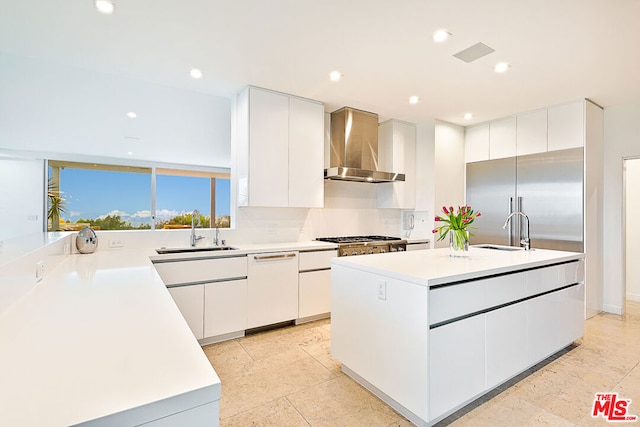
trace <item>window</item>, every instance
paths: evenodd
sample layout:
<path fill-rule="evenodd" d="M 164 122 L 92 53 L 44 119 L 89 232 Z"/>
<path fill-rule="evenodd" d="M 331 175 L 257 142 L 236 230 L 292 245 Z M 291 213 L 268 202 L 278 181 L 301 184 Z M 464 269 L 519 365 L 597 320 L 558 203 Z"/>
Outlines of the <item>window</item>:
<path fill-rule="evenodd" d="M 156 228 L 171 229 L 189 228 L 191 224 L 191 214 L 195 208 L 201 213 L 200 221 L 203 227 L 211 227 L 211 212 L 215 213 L 213 226 L 230 227 L 229 175 L 220 173 L 160 168 L 122 166 L 49 160 L 48 172 L 48 230 L 78 230 L 86 226 L 104 230 L 152 229 Z"/>

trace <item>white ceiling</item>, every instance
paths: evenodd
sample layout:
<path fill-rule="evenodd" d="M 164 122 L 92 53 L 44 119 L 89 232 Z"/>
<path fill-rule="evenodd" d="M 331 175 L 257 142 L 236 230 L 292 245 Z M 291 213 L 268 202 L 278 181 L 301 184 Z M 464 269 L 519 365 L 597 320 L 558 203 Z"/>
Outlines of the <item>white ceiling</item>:
<path fill-rule="evenodd" d="M 382 118 L 394 118 L 414 122 L 432 118 L 465 125 L 587 97 L 603 107 L 640 100 L 640 0 L 225 0 L 116 0 L 116 14 L 109 16 L 96 13 L 92 0 L 0 0 L 0 51 L 222 96 L 231 96 L 247 84 L 251 84 L 326 102 L 328 111 L 347 105 L 379 113 Z M 483 42 L 497 51 L 472 63 L 464 63 L 451 55 L 478 42 Z M 444 44 L 433 44 L 432 32 L 443 26 L 454 35 Z M 512 68 L 505 74 L 496 74 L 492 67 L 499 61 L 508 61 Z M 338 83 L 329 82 L 328 72 L 338 68 L 345 77 Z M 192 80 L 188 74 L 191 67 L 198 67 L 206 74 L 202 80 Z M 408 97 L 416 94 L 422 99 L 418 105 L 409 105 Z M 471 122 L 461 119 L 466 111 L 476 114 Z"/>

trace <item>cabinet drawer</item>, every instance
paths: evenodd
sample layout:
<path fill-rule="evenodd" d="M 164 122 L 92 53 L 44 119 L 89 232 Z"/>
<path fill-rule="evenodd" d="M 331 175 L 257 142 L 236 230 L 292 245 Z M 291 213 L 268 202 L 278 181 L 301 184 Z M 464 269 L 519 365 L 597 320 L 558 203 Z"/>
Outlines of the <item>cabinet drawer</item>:
<path fill-rule="evenodd" d="M 235 278 L 243 278 L 247 276 L 247 258 L 244 256 L 240 257 L 226 257 L 205 259 L 189 260 L 185 260 L 173 262 L 163 262 L 154 264 L 159 274 L 167 286 L 179 284 L 205 282 Z"/>
<path fill-rule="evenodd" d="M 324 250 L 322 251 L 300 252 L 299 257 L 299 271 L 317 270 L 318 269 L 330 268 L 330 262 L 331 258 L 337 257 L 337 250 Z"/>

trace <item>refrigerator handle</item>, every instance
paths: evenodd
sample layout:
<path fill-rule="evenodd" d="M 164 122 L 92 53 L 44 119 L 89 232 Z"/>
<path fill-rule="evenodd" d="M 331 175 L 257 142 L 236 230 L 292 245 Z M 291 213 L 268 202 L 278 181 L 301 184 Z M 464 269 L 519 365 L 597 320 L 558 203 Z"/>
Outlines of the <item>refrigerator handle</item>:
<path fill-rule="evenodd" d="M 508 234 L 508 246 L 512 246 L 512 245 L 513 223 L 514 222 L 512 222 L 509 227 Z M 508 216 L 509 214 L 510 216 L 513 211 L 513 197 L 509 197 Z"/>

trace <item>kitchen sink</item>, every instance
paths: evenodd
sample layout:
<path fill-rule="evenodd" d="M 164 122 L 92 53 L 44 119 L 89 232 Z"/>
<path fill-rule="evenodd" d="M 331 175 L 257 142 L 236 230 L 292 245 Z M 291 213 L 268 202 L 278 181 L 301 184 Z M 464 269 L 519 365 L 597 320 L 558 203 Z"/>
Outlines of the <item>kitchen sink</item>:
<path fill-rule="evenodd" d="M 478 245 L 473 245 L 472 247 L 487 249 L 490 249 L 504 251 L 520 251 L 525 249 L 521 247 L 505 246 L 501 245 L 485 244 L 480 244 Z"/>
<path fill-rule="evenodd" d="M 158 254 L 190 253 L 197 252 L 212 252 L 225 251 L 236 250 L 238 249 L 233 247 L 227 246 L 209 246 L 207 247 L 195 247 L 173 248 L 165 248 L 155 249 Z"/>

